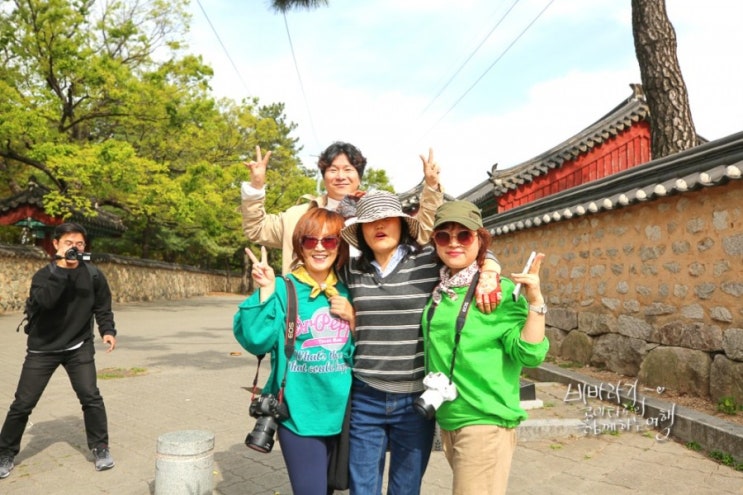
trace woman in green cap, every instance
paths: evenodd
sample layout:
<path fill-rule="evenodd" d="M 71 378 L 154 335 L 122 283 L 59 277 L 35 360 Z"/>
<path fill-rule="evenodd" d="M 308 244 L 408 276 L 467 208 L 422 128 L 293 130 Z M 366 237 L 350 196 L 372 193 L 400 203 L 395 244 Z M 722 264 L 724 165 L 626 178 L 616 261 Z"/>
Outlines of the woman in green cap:
<path fill-rule="evenodd" d="M 505 494 L 512 457 L 516 446 L 516 427 L 527 415 L 520 406 L 519 382 L 522 366 L 535 367 L 545 359 L 549 344 L 545 336 L 545 318 L 546 308 L 540 287 L 539 270 L 544 254 L 537 254 L 525 273 L 512 274 L 510 278 L 500 277 L 499 284 L 503 296 L 493 313 L 486 314 L 467 303 L 469 289 L 477 280 L 492 237 L 483 226 L 480 210 L 468 201 L 451 201 L 440 206 L 436 212 L 432 237 L 438 257 L 444 264 L 432 296 L 423 313 L 422 326 L 424 335 L 426 366 L 425 391 L 415 408 L 422 414 L 435 416 L 440 428 L 445 455 L 453 471 L 453 494 Z M 519 296 L 517 283 L 524 287 Z"/>

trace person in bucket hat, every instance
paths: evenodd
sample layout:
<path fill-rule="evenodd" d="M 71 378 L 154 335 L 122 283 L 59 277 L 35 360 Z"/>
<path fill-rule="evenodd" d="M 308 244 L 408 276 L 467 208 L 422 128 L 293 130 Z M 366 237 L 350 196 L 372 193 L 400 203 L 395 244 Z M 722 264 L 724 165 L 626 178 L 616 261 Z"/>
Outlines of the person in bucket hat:
<path fill-rule="evenodd" d="M 418 239 L 421 228 L 418 220 L 404 213 L 398 196 L 394 194 L 384 191 L 375 191 L 367 194 L 357 203 L 355 221 L 344 229 L 342 233 L 344 240 L 356 248 L 360 248 L 358 233 L 359 226 L 368 223 L 387 218 L 398 218 L 402 219 L 410 239 Z"/>
<path fill-rule="evenodd" d="M 419 245 L 414 239 L 430 236 L 430 231 L 404 212 L 397 196 L 389 192 L 379 191 L 366 194 L 357 201 L 355 223 L 346 226 L 340 233 L 344 240 L 362 253 L 339 271 L 339 275 L 349 288 L 356 314 L 356 352 L 354 357 L 351 404 L 349 466 L 351 494 L 380 494 L 385 466 L 385 451 L 390 451 L 388 483 L 390 495 L 417 494 L 430 456 L 434 432 L 434 420 L 417 415 L 413 405 L 423 391 L 423 345 L 421 325 L 423 309 L 439 279 L 441 265 L 431 244 Z M 488 259 L 490 269 L 499 269 L 496 262 Z"/>
<path fill-rule="evenodd" d="M 428 304 L 424 310 L 423 332 L 425 347 L 426 378 L 423 384 L 434 384 L 447 395 L 438 407 L 428 404 L 426 414 L 433 414 L 440 427 L 444 453 L 453 472 L 452 493 L 471 493 L 497 495 L 506 493 L 512 457 L 516 446 L 516 427 L 528 416 L 520 405 L 519 379 L 523 367 L 537 367 L 544 359 L 549 347 L 545 332 L 545 300 L 540 288 L 539 271 L 544 254 L 535 255 L 533 264 L 523 273 L 511 274 L 510 278 L 502 277 L 498 282 L 504 297 L 493 313 L 486 314 L 470 306 L 464 310 L 469 289 L 476 277 L 482 277 L 481 268 L 487 247 L 491 242 L 491 235 L 483 226 L 480 210 L 469 201 L 452 201 L 444 204 L 436 211 L 432 238 L 438 256 L 445 265 L 440 272 L 440 279 Z M 516 283 L 523 284 L 523 291 L 514 297 Z M 466 310 L 464 321 L 459 317 Z"/>

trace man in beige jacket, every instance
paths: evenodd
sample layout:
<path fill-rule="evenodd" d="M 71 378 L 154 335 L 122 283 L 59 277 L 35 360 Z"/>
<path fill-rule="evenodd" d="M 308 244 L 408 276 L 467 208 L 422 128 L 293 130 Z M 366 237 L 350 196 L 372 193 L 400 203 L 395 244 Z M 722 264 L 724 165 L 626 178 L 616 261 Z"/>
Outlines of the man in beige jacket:
<path fill-rule="evenodd" d="M 311 207 L 320 207 L 335 210 L 344 196 L 357 194 L 366 164 L 366 159 L 356 147 L 349 143 L 335 142 L 323 151 L 318 160 L 318 166 L 322 175 L 326 193 L 319 197 L 303 196 L 304 202 L 291 207 L 282 213 L 268 215 L 265 210 L 265 188 L 266 170 L 271 154 L 271 150 L 262 156 L 260 147 L 256 147 L 256 160 L 244 163 L 251 171 L 250 182 L 243 182 L 241 187 L 243 228 L 246 237 L 251 241 L 266 247 L 282 249 L 282 273 L 287 274 L 293 257 L 292 238 L 293 230 L 299 218 Z M 443 203 L 443 191 L 439 183 L 439 168 L 433 158 L 433 151 L 429 150 L 428 158 L 420 155 L 423 164 L 425 184 L 420 197 L 420 209 L 416 217 L 421 226 L 418 242 L 424 244 L 429 240 L 434 215 L 438 206 Z"/>

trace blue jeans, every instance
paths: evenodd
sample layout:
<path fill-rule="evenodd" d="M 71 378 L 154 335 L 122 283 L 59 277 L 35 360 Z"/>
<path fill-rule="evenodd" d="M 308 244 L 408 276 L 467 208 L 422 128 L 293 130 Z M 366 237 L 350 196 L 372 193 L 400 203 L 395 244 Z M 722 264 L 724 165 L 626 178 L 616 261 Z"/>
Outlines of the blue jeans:
<path fill-rule="evenodd" d="M 352 404 L 350 424 L 350 495 L 380 495 L 382 487 L 386 450 L 390 450 L 390 462 L 387 495 L 416 495 L 420 493 L 422 479 L 431 453 L 434 431 L 434 421 L 425 419 L 414 411 L 413 403 L 420 394 L 390 393 L 379 391 L 359 380 L 354 378 L 352 389 Z"/>
<path fill-rule="evenodd" d="M 97 386 L 96 368 L 94 358 L 95 350 L 92 337 L 78 349 L 56 353 L 27 353 L 22 369 L 14 400 L 10 407 L 0 433 L 0 454 L 14 457 L 19 453 L 21 441 L 29 416 L 38 402 L 52 375 L 59 366 L 64 366 L 73 388 L 82 406 L 88 447 L 92 449 L 108 445 L 107 417 L 104 403 Z"/>

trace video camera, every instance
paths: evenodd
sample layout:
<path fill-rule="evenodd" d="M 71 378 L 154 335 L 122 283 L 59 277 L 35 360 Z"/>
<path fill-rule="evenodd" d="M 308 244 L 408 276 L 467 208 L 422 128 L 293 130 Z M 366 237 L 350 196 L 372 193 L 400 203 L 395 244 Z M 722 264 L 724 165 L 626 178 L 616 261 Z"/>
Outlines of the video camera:
<path fill-rule="evenodd" d="M 91 253 L 87 252 L 79 251 L 76 246 L 72 246 L 66 251 L 64 255 L 64 259 L 69 260 L 76 260 L 80 262 L 85 261 L 91 261 Z"/>

